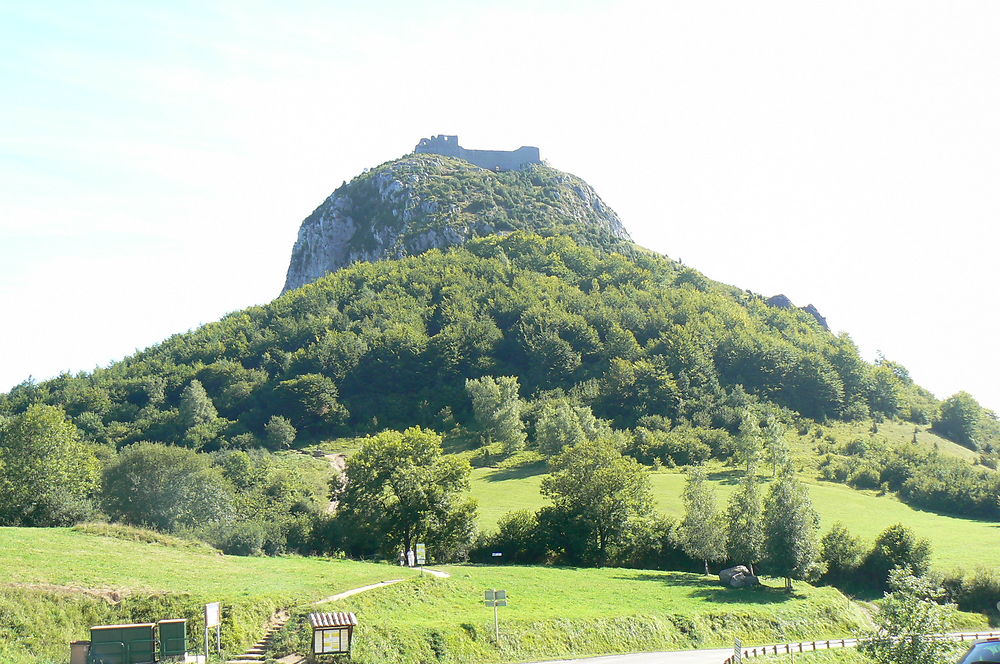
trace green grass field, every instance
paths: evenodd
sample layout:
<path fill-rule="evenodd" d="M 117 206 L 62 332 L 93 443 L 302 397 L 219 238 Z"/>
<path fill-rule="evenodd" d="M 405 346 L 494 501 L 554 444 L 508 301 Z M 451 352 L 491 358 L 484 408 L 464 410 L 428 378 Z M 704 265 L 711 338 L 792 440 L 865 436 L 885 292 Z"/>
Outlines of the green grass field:
<path fill-rule="evenodd" d="M 165 618 L 188 617 L 192 636 L 196 633 L 202 608 L 207 601 L 221 601 L 226 628 L 223 633 L 224 645 L 233 653 L 259 637 L 263 623 L 276 609 L 327 597 L 343 590 L 384 580 L 414 575 L 413 571 L 389 565 L 297 557 L 227 557 L 207 548 L 178 543 L 172 546 L 90 534 L 63 528 L 0 528 L 0 661 L 4 664 L 64 664 L 68 659 L 68 642 L 87 637 L 90 625 L 156 621 Z"/>
<path fill-rule="evenodd" d="M 188 593 L 209 597 L 217 595 L 221 599 L 266 595 L 296 598 L 302 601 L 322 598 L 353 587 L 407 575 L 412 571 L 394 566 L 306 557 L 252 557 L 226 556 L 207 551 L 161 546 L 81 533 L 65 528 L 0 528 L 0 583 L 8 585 L 114 590 L 120 593 Z"/>
<path fill-rule="evenodd" d="M 941 570 L 1000 566 L 996 553 L 1000 548 L 1000 524 L 953 517 L 915 509 L 890 496 L 880 496 L 873 492 L 856 490 L 844 485 L 808 480 L 807 485 L 821 520 L 821 531 L 825 532 L 837 521 L 843 521 L 853 533 L 871 542 L 885 528 L 896 523 L 903 523 L 931 542 L 933 563 Z M 498 519 L 506 512 L 519 509 L 537 510 L 545 501 L 538 491 L 545 467 L 536 465 L 517 469 L 500 470 L 491 468 L 475 468 L 472 477 L 472 494 L 479 500 L 480 526 L 487 530 L 495 528 Z M 651 473 L 654 496 L 657 506 L 663 513 L 679 517 L 683 515 L 681 495 L 686 475 L 673 471 Z M 739 474 L 716 464 L 711 477 L 717 489 L 721 508 L 735 487 Z"/>
<path fill-rule="evenodd" d="M 868 623 L 864 612 L 835 589 L 798 584 L 793 595 L 782 592 L 780 581 L 769 581 L 774 587 L 751 590 L 724 589 L 716 580 L 696 574 L 609 568 L 597 569 L 459 565 L 440 568 L 452 574 L 451 579 L 424 578 L 378 590 L 329 605 L 329 609 L 355 611 L 360 623 L 353 660 L 361 664 L 426 662 L 438 659 L 455 662 L 506 661 L 727 645 L 737 633 L 748 642 L 774 642 L 788 639 L 830 637 L 853 634 Z M 308 635 L 301 614 L 276 645 L 276 656 L 304 647 Z M 483 591 L 493 588 L 505 589 L 510 605 L 499 609 L 501 638 L 498 648 L 494 641 L 493 610 L 483 605 Z"/>

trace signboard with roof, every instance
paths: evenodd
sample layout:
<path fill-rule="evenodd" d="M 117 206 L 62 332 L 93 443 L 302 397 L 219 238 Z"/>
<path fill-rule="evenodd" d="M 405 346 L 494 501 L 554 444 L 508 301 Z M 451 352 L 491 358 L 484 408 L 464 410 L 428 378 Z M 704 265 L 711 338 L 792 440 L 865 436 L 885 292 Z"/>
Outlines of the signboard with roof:
<path fill-rule="evenodd" d="M 309 621 L 313 630 L 313 654 L 350 654 L 354 628 L 357 624 L 357 619 L 354 613 L 334 612 L 332 613 L 313 613 L 309 615 Z"/>

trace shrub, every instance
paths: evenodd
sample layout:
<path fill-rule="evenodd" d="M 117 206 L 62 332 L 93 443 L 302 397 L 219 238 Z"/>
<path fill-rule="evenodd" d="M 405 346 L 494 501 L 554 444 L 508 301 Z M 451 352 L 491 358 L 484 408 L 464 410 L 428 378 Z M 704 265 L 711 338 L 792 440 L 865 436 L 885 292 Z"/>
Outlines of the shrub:
<path fill-rule="evenodd" d="M 929 571 L 930 561 L 930 543 L 925 539 L 919 539 L 912 530 L 899 523 L 885 529 L 876 540 L 874 545 L 862 565 L 862 569 L 869 582 L 884 590 L 888 589 L 889 573 L 895 569 L 909 568 L 914 575 L 923 576 Z"/>

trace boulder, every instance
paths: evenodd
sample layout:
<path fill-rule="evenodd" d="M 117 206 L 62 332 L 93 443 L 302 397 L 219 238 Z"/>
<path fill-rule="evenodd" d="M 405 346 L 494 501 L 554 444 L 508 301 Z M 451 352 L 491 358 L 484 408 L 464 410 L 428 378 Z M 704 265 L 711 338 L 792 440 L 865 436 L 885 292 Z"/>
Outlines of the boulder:
<path fill-rule="evenodd" d="M 737 575 L 750 575 L 750 570 L 745 566 L 739 565 L 734 567 L 728 568 L 720 571 L 718 575 L 721 582 L 725 585 L 730 585 L 733 577 Z"/>
<path fill-rule="evenodd" d="M 750 570 L 744 566 L 741 565 L 725 569 L 719 572 L 719 578 L 723 585 L 734 588 L 753 587 L 761 584 L 758 577 L 750 573 Z"/>
<path fill-rule="evenodd" d="M 732 588 L 742 588 L 759 586 L 760 582 L 757 576 L 750 574 L 738 574 L 733 576 L 729 584 Z"/>

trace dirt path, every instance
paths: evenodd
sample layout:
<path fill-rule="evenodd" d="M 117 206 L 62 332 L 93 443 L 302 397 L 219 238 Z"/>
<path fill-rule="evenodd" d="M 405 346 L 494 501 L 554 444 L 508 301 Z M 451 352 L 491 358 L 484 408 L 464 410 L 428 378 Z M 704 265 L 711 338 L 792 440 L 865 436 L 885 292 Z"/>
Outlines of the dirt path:
<path fill-rule="evenodd" d="M 404 581 L 404 579 L 393 579 L 348 590 L 313 602 L 313 605 L 317 605 L 340 600 L 364 592 Z"/>
<path fill-rule="evenodd" d="M 436 577 L 441 578 L 450 578 L 450 574 L 446 572 L 424 567 L 423 571 L 428 573 Z"/>

